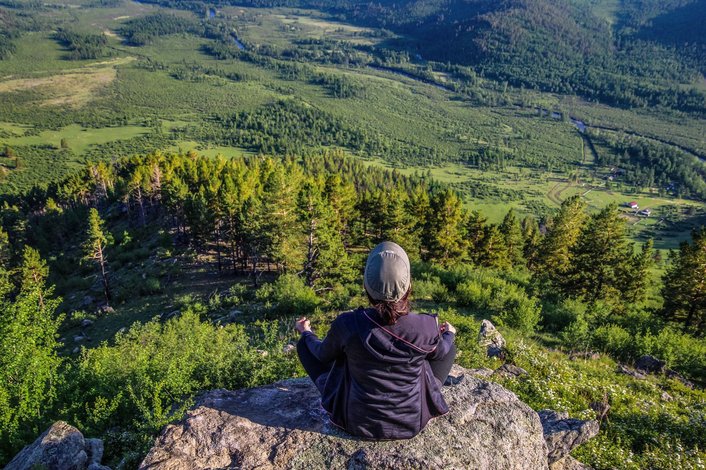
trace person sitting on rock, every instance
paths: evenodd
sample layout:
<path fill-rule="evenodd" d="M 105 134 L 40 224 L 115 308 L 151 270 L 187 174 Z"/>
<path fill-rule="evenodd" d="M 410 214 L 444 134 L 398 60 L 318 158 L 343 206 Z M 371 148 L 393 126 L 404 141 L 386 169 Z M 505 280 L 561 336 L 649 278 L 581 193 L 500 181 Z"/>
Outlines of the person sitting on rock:
<path fill-rule="evenodd" d="M 391 242 L 382 242 L 369 253 L 364 274 L 364 286 L 372 306 L 340 314 L 332 323 L 328 333 L 322 341 L 313 333 L 308 318 L 301 318 L 296 323 L 296 328 L 301 334 L 297 349 L 301 363 L 321 394 L 323 408 L 330 414 L 331 422 L 353 435 L 369 439 L 404 439 L 413 437 L 420 432 L 431 418 L 446 414 L 448 409 L 440 390 L 448 376 L 456 355 L 454 343 L 456 329 L 447 322 L 439 326 L 436 315 L 410 313 L 411 272 L 408 256 L 400 246 Z"/>

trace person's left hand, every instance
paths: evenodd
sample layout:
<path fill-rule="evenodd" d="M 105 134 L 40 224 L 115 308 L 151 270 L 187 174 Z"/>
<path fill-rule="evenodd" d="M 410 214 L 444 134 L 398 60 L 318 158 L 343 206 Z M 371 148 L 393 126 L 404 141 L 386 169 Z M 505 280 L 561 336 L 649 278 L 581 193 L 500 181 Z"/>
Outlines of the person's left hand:
<path fill-rule="evenodd" d="M 295 328 L 299 333 L 303 333 L 307 331 L 311 332 L 310 321 L 305 317 L 303 317 L 296 321 Z"/>

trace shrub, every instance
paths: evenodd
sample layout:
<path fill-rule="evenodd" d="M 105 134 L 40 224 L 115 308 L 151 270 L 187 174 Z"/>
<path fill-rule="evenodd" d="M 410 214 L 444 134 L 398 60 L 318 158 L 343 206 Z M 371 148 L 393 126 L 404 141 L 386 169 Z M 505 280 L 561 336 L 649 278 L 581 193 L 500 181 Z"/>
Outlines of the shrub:
<path fill-rule="evenodd" d="M 412 286 L 414 298 L 420 300 L 432 300 L 436 302 L 447 302 L 450 298 L 448 288 L 442 283 L 440 278 L 436 276 L 429 276 L 427 275 L 418 280 L 414 281 Z"/>
<path fill-rule="evenodd" d="M 522 287 L 484 272 L 477 272 L 472 274 L 470 278 L 458 284 L 456 291 L 457 300 L 460 305 L 467 306 L 479 311 L 484 316 L 489 316 L 498 324 L 513 327 L 525 332 L 530 332 L 534 331 L 540 319 L 541 308 L 537 299 L 529 296 Z"/>
<path fill-rule="evenodd" d="M 162 324 L 158 321 L 135 325 L 126 334 L 117 334 L 114 347 L 105 343 L 94 349 L 84 350 L 63 394 L 71 407 L 67 412 L 69 419 L 89 434 L 100 434 L 110 429 L 114 432 L 122 429 L 137 433 L 138 437 L 127 439 L 132 442 L 150 443 L 138 435 L 152 435 L 172 420 L 180 417 L 198 391 L 214 388 L 234 389 L 268 383 L 294 374 L 298 369 L 296 357 L 283 355 L 282 347 L 286 339 L 272 332 L 278 330 L 278 324 L 260 324 L 256 326 L 263 332 L 249 335 L 242 326 L 232 324 L 221 328 L 199 319 L 199 313 L 188 307 L 182 315 Z"/>
<path fill-rule="evenodd" d="M 632 336 L 630 333 L 620 326 L 611 324 L 600 326 L 593 331 L 592 338 L 592 344 L 598 349 L 604 352 L 609 353 L 624 358 L 633 356 L 634 350 Z"/>
<path fill-rule="evenodd" d="M 306 286 L 302 278 L 296 275 L 290 274 L 284 274 L 278 278 L 275 282 L 263 285 L 256 293 L 257 300 L 264 302 L 276 313 L 282 315 L 291 315 L 304 316 L 313 313 L 320 303 L 320 299 L 312 289 Z"/>

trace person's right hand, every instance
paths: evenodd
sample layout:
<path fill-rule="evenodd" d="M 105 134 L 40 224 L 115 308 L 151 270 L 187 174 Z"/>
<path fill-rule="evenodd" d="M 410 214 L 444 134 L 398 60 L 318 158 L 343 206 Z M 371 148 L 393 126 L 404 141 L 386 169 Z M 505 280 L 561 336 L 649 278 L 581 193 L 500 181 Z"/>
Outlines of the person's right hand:
<path fill-rule="evenodd" d="M 295 328 L 299 333 L 303 333 L 306 331 L 312 331 L 310 325 L 310 321 L 305 317 L 303 317 L 296 321 Z"/>
<path fill-rule="evenodd" d="M 456 329 L 450 323 L 446 322 L 445 322 L 440 326 L 440 331 L 442 334 L 448 331 L 449 332 L 456 334 Z"/>

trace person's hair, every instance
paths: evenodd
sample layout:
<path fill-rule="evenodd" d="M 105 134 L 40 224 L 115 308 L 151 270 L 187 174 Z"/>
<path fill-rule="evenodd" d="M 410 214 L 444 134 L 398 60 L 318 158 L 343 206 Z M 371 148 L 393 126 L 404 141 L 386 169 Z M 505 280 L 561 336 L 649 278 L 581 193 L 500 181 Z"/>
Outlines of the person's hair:
<path fill-rule="evenodd" d="M 396 302 L 388 301 L 374 300 L 368 293 L 368 299 L 372 305 L 380 315 L 386 325 L 392 325 L 396 323 L 400 317 L 407 315 L 410 311 L 411 307 L 410 306 L 409 298 L 412 288 L 410 287 L 402 298 Z"/>

